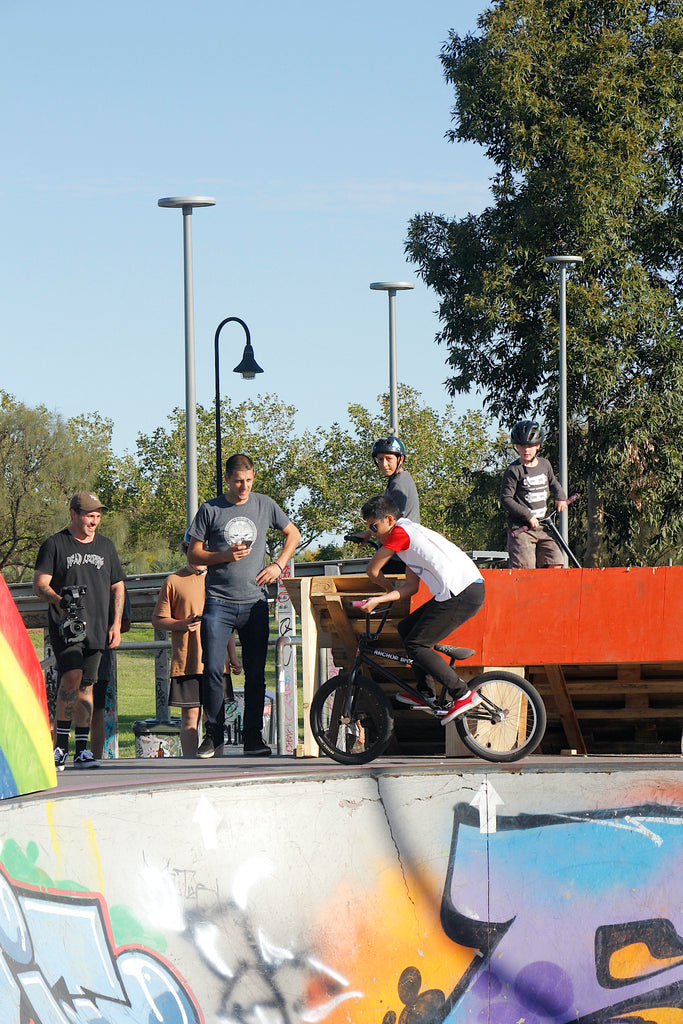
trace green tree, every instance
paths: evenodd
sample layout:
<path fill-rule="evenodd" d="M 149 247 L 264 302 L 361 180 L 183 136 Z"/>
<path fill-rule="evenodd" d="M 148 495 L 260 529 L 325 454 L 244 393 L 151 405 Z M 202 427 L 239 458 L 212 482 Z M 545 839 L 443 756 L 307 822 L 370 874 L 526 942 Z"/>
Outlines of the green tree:
<path fill-rule="evenodd" d="M 296 410 L 280 401 L 276 396 L 266 395 L 237 404 L 225 398 L 221 405 L 221 434 L 224 459 L 237 452 L 248 454 L 256 464 L 255 488 L 276 500 L 302 531 L 302 548 L 317 537 L 317 527 L 300 514 L 305 486 L 315 454 L 314 438 L 307 433 L 297 437 L 294 421 Z M 183 410 L 175 409 L 169 417 L 169 427 L 158 427 L 151 435 L 139 435 L 134 469 L 125 502 L 131 525 L 131 545 L 139 550 L 147 550 L 149 537 L 164 537 L 176 551 L 185 531 L 185 435 Z M 213 408 L 197 406 L 198 494 L 200 503 L 216 495 L 215 464 L 215 417 Z M 273 539 L 273 551 L 280 542 L 278 536 Z M 158 559 L 158 550 L 154 548 L 153 557 Z"/>
<path fill-rule="evenodd" d="M 94 482 L 96 460 L 86 444 L 82 443 L 77 428 L 43 406 L 29 408 L 4 391 L 0 393 L 0 459 L 3 469 L 0 479 L 0 569 L 8 582 L 20 582 L 30 577 L 39 546 L 45 538 L 69 523 L 68 505 L 71 495 L 80 489 L 90 489 Z"/>
<path fill-rule="evenodd" d="M 387 433 L 388 397 L 382 396 L 377 414 L 355 404 L 349 408 L 349 425 L 296 434 L 293 409 L 272 396 L 262 397 L 233 406 L 228 399 L 222 403 L 222 446 L 225 456 L 241 451 L 253 457 L 256 469 L 255 487 L 278 501 L 302 532 L 301 552 L 328 538 L 314 554 L 319 558 L 361 555 L 357 545 L 330 542 L 361 526 L 360 507 L 367 498 L 385 486 L 370 457 L 373 440 Z M 424 522 L 467 547 L 500 547 L 502 539 L 496 494 L 502 464 L 500 445 L 491 437 L 489 418 L 478 412 L 457 419 L 450 408 L 442 415 L 425 405 L 415 390 L 401 385 L 399 404 L 403 436 L 409 452 L 409 466 L 421 495 Z M 185 454 L 183 410 L 173 410 L 167 427 L 159 427 L 150 435 L 139 435 L 135 457 L 109 461 L 101 489 L 111 509 L 107 522 L 129 572 L 165 571 L 177 562 L 179 545 L 185 528 Z M 214 411 L 200 406 L 197 411 L 198 485 L 200 502 L 216 495 Z M 112 521 L 126 530 L 123 537 L 110 528 Z M 274 552 L 281 542 L 278 534 L 272 540 Z"/>
<path fill-rule="evenodd" d="M 586 495 L 585 564 L 646 563 L 681 557 L 683 518 L 683 323 L 681 317 L 683 249 L 683 3 L 679 0 L 498 0 L 479 17 L 477 33 L 451 36 L 440 54 L 446 78 L 455 88 L 452 139 L 482 145 L 496 167 L 491 186 L 493 203 L 480 214 L 453 220 L 426 212 L 410 222 L 406 251 L 421 275 L 440 297 L 440 342 L 448 348 L 451 393 L 480 390 L 488 408 L 506 424 L 532 412 L 543 416 L 554 434 L 557 420 L 557 276 L 544 265 L 543 256 L 576 252 L 586 260 L 568 278 L 568 379 L 570 487 Z"/>
<path fill-rule="evenodd" d="M 450 405 L 442 415 L 425 404 L 414 388 L 399 385 L 399 417 L 402 438 L 408 453 L 406 467 L 414 478 L 421 502 L 421 521 L 429 527 L 443 533 L 465 548 L 499 548 L 501 543 L 497 488 L 503 460 L 500 444 L 492 435 L 490 419 L 479 411 L 456 417 Z M 361 529 L 360 508 L 367 498 L 384 490 L 385 482 L 370 459 L 373 440 L 387 435 L 389 400 L 385 394 L 378 398 L 379 411 L 373 414 L 361 405 L 349 405 L 349 428 L 336 424 L 320 434 L 321 457 L 313 463 L 314 472 L 307 480 L 308 496 L 303 508 L 320 530 L 339 535 Z M 358 548 L 347 545 L 344 549 L 348 556 L 359 554 Z"/>

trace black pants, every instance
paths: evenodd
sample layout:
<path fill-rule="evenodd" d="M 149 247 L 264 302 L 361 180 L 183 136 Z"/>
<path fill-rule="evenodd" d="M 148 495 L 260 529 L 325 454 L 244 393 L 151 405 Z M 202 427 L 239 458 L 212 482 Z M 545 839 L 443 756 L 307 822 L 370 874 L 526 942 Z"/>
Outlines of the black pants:
<path fill-rule="evenodd" d="M 461 697 L 466 691 L 458 676 L 450 667 L 443 657 L 432 649 L 434 644 L 439 642 L 480 610 L 484 603 L 485 589 L 483 582 L 475 582 L 459 594 L 444 601 L 437 601 L 433 598 L 399 622 L 397 628 L 409 657 L 413 659 L 413 670 L 419 685 L 426 685 L 426 676 L 430 675 L 439 682 L 445 684 L 455 697 Z"/>

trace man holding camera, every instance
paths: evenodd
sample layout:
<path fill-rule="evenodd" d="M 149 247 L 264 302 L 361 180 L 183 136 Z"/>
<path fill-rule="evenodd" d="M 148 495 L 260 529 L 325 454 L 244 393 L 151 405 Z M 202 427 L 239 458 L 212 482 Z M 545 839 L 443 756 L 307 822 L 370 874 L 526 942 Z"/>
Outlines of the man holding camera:
<path fill-rule="evenodd" d="M 100 767 L 87 746 L 93 707 L 93 685 L 97 679 L 99 662 L 105 647 L 116 648 L 120 642 L 125 576 L 112 540 L 96 534 L 104 507 L 95 494 L 79 491 L 70 499 L 70 526 L 48 538 L 41 546 L 36 560 L 33 583 L 34 593 L 49 603 L 49 632 L 59 674 L 59 685 L 56 702 L 54 759 L 57 770 L 63 770 L 68 757 L 70 730 L 73 721 L 75 732 L 74 766 L 81 768 Z M 110 598 L 113 607 L 112 622 L 109 626 Z"/>

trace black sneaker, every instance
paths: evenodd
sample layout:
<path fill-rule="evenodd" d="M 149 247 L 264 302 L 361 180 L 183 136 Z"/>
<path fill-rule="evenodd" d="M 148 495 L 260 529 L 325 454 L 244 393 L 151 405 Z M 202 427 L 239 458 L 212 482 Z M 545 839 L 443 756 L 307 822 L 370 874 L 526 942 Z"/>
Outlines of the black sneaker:
<path fill-rule="evenodd" d="M 88 769 L 101 767 L 100 762 L 95 758 L 90 750 L 84 749 L 74 757 L 73 764 L 75 768 L 84 768 Z"/>
<path fill-rule="evenodd" d="M 197 756 L 204 759 L 213 757 L 215 752 L 215 747 L 213 737 L 207 732 L 204 737 L 204 738 L 197 751 Z"/>
<path fill-rule="evenodd" d="M 264 742 L 263 738 L 259 733 L 252 737 L 245 737 L 243 751 L 244 755 L 249 756 L 271 756 L 272 752 L 271 747 Z"/>
<path fill-rule="evenodd" d="M 56 747 L 54 750 L 54 760 L 55 768 L 59 771 L 63 771 L 67 761 L 68 753 L 60 747 Z"/>

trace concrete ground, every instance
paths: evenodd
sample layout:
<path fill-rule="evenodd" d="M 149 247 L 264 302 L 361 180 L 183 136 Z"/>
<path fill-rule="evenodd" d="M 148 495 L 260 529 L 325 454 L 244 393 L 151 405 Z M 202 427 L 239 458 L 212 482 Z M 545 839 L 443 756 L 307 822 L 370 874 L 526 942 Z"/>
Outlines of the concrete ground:
<path fill-rule="evenodd" d="M 390 774 L 452 770 L 456 774 L 514 774 L 641 771 L 647 772 L 683 770 L 683 755 L 645 756 L 534 756 L 509 764 L 495 764 L 475 758 L 415 757 L 380 757 L 368 765 L 355 767 L 340 765 L 327 758 L 297 758 L 293 756 L 245 757 L 240 753 L 206 760 L 173 758 L 147 759 L 128 758 L 104 761 L 100 769 L 74 769 L 70 761 L 64 771 L 58 773 L 57 790 L 61 793 L 105 790 L 126 787 L 152 787 L 165 784 L 182 785 L 247 780 L 282 780 L 288 777 L 325 779 L 337 776 Z"/>

